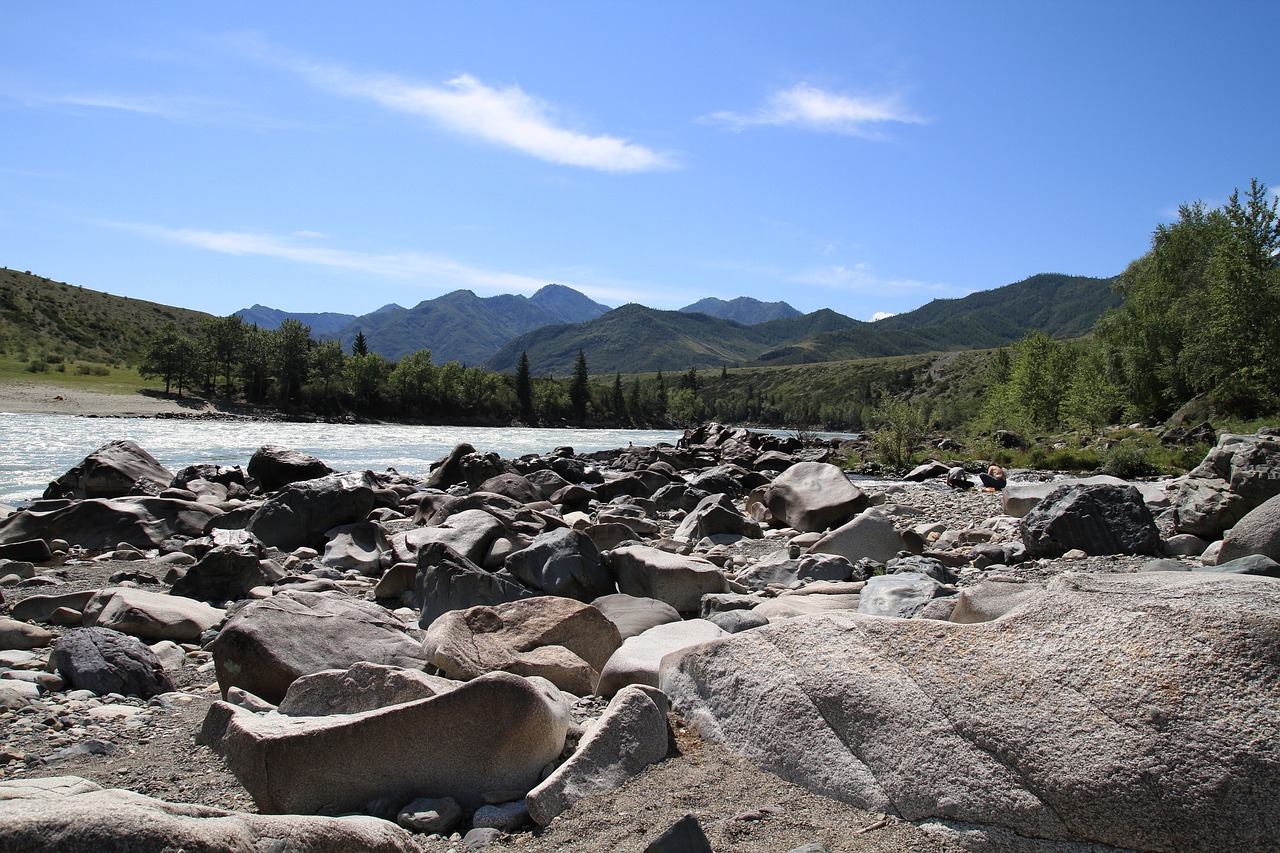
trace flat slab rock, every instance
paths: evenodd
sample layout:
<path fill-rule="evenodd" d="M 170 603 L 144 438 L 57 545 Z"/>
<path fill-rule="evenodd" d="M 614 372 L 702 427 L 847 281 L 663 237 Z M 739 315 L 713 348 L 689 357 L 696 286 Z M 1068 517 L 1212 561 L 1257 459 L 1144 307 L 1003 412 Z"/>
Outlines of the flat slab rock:
<path fill-rule="evenodd" d="M 838 614 L 786 621 L 713 642 L 664 660 L 661 681 L 674 706 L 705 738 L 723 743 L 770 771 L 827 796 L 913 820 L 938 818 L 1010 829 L 1029 838 L 1086 841 L 1139 850 L 1218 851 L 1268 848 L 1280 832 L 1280 584 L 1268 578 L 1172 572 L 1123 575 L 1064 574 L 996 620 L 973 624 Z"/>

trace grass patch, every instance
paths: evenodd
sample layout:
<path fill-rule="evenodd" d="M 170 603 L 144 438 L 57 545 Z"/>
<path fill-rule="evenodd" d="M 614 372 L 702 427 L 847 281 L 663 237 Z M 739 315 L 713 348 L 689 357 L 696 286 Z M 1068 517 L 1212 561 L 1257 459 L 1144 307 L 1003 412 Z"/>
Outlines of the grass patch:
<path fill-rule="evenodd" d="M 0 358 L 0 383 L 24 381 L 37 381 L 46 385 L 113 394 L 135 394 L 145 390 L 163 392 L 163 384 L 153 380 L 142 379 L 134 368 L 114 367 L 92 362 L 75 362 L 51 364 L 43 360 L 25 362 L 13 357 Z"/>

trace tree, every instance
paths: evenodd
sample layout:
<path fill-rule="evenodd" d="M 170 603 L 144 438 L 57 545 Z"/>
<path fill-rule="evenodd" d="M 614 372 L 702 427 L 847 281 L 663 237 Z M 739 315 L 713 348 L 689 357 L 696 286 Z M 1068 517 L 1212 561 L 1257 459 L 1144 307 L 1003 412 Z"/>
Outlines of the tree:
<path fill-rule="evenodd" d="M 310 367 L 310 327 L 303 325 L 300 321 L 291 318 L 283 321 L 278 329 L 273 332 L 273 347 L 274 365 L 279 399 L 286 402 L 294 400 L 308 379 Z"/>
<path fill-rule="evenodd" d="M 175 383 L 180 397 L 194 346 L 190 338 L 180 333 L 175 324 L 168 324 L 152 341 L 145 352 L 138 371 L 143 377 L 163 379 L 165 383 L 165 393 L 169 394 Z"/>
<path fill-rule="evenodd" d="M 224 381 L 223 392 L 227 397 L 233 394 L 232 373 L 240 359 L 247 328 L 238 314 L 232 314 L 226 317 L 205 319 L 201 324 L 201 330 L 208 346 L 208 352 L 215 374 L 220 374 Z"/>
<path fill-rule="evenodd" d="M 352 354 L 359 356 L 367 355 L 369 352 L 365 336 L 362 330 L 358 330 L 352 345 Z"/>
<path fill-rule="evenodd" d="M 407 411 L 425 411 L 434 395 L 436 370 L 432 362 L 431 350 L 425 349 L 406 354 L 391 370 L 388 379 L 388 386 L 400 401 L 400 405 Z"/>
<path fill-rule="evenodd" d="M 334 381 L 342 377 L 345 357 L 340 342 L 335 340 L 325 340 L 318 343 L 313 356 L 313 369 L 315 373 L 323 383 L 323 395 L 325 400 L 329 400 L 332 394 L 332 385 Z"/>
<path fill-rule="evenodd" d="M 532 389 L 532 383 L 528 356 L 526 351 L 522 351 L 519 361 L 515 381 L 515 391 L 519 408 L 521 421 L 527 425 L 535 423 L 535 416 Z"/>
<path fill-rule="evenodd" d="M 589 375 L 587 362 L 584 351 L 580 349 L 577 358 L 569 391 L 570 402 L 575 420 L 580 424 L 586 421 L 587 407 L 590 397 Z"/>
<path fill-rule="evenodd" d="M 247 399 L 254 402 L 260 402 L 266 398 L 271 362 L 271 333 L 259 329 L 256 324 L 246 330 L 241 352 L 239 369 L 244 385 L 244 392 Z"/>
<path fill-rule="evenodd" d="M 357 407 L 366 411 L 375 407 L 379 400 L 391 366 L 380 354 L 368 353 L 364 355 L 354 355 L 346 360 L 344 370 L 346 381 L 357 402 Z"/>
<path fill-rule="evenodd" d="M 616 372 L 612 389 L 611 398 L 611 409 L 617 423 L 622 424 L 629 424 L 620 372 Z"/>
<path fill-rule="evenodd" d="M 1200 201 L 1180 207 L 1178 221 L 1155 229 L 1150 251 L 1129 265 L 1119 278 L 1115 290 L 1125 297 L 1122 305 L 1103 316 L 1095 330 L 1122 387 L 1138 413 L 1164 416 L 1196 394 L 1208 394 L 1226 410 L 1247 415 L 1274 408 L 1280 396 L 1280 222 L 1276 202 L 1264 185 L 1254 179 L 1243 200 L 1238 188 L 1222 208 L 1210 210 Z"/>

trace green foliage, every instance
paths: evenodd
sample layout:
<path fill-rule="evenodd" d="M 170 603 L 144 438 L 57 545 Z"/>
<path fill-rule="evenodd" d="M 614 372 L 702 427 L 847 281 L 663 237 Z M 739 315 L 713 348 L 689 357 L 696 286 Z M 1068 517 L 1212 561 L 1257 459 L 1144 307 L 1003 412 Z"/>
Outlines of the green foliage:
<path fill-rule="evenodd" d="M 1102 470 L 1107 474 L 1124 479 L 1131 479 L 1144 476 L 1152 476 L 1160 472 L 1148 459 L 1145 450 L 1132 442 L 1122 441 L 1113 445 L 1102 454 Z"/>
<path fill-rule="evenodd" d="M 922 407 L 902 400 L 889 399 L 875 408 L 872 414 L 874 428 L 870 435 L 872 454 L 881 462 L 891 468 L 901 470 L 911 467 L 914 463 L 916 450 L 932 426 Z"/>
<path fill-rule="evenodd" d="M 515 391 L 521 420 L 526 424 L 532 424 L 535 420 L 535 415 L 532 391 L 532 381 L 528 356 L 526 352 L 522 352 L 520 357 L 515 380 Z"/>
<path fill-rule="evenodd" d="M 585 423 L 587 414 L 587 407 L 590 397 L 589 372 L 584 350 L 579 349 L 571 383 L 569 391 L 569 397 L 575 420 L 579 423 Z"/>
<path fill-rule="evenodd" d="M 1222 410 L 1247 416 L 1276 409 L 1280 397 L 1280 217 L 1265 185 L 1254 180 L 1244 200 L 1237 189 L 1221 209 L 1208 210 L 1200 201 L 1180 208 L 1178 222 L 1157 227 L 1150 252 L 1129 265 L 1115 286 L 1126 302 L 1100 319 L 1095 333 L 1114 359 L 1116 376 L 1137 413 L 1164 417 L 1196 394 L 1208 393 Z"/>

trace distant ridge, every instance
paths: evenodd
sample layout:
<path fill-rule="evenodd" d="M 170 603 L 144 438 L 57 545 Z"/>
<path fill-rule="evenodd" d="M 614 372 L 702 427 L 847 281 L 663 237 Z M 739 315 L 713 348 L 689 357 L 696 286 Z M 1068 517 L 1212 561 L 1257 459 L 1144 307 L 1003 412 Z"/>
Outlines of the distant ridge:
<path fill-rule="evenodd" d="M 802 316 L 801 312 L 784 301 L 772 302 L 765 302 L 749 297 L 740 297 L 727 301 L 714 297 L 708 297 L 678 310 L 688 313 L 704 313 L 717 318 L 732 320 L 747 325 L 753 325 L 773 320 L 792 318 Z"/>
<path fill-rule="evenodd" d="M 344 326 L 355 319 L 355 315 L 328 312 L 316 313 L 307 313 L 289 312 L 256 304 L 250 308 L 235 312 L 246 323 L 268 331 L 275 330 L 287 319 L 296 319 L 311 328 L 313 336 L 320 337 L 330 336 L 336 333 Z"/>

